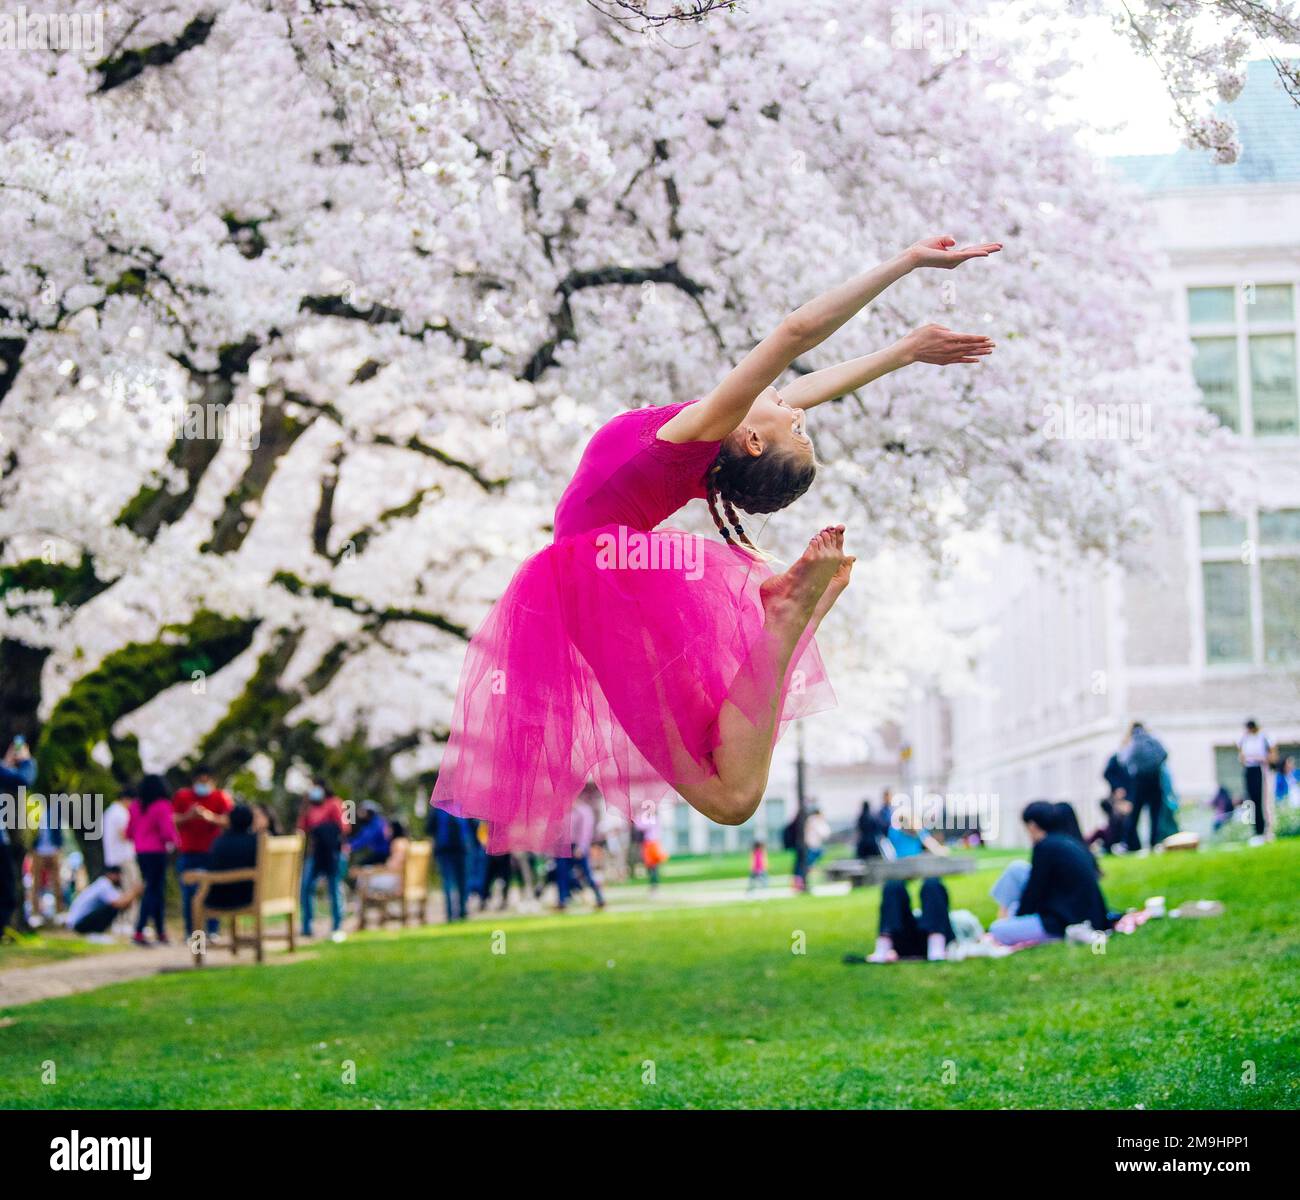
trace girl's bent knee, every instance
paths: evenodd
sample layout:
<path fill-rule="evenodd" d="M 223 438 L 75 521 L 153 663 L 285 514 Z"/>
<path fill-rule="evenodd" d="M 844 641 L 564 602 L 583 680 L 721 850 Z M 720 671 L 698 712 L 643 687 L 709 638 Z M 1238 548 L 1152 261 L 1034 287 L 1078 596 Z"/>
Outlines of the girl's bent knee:
<path fill-rule="evenodd" d="M 756 794 L 749 792 L 725 792 L 717 801 L 714 813 L 708 814 L 716 823 L 729 826 L 738 826 L 744 824 L 757 810 L 762 798 L 761 793 Z"/>

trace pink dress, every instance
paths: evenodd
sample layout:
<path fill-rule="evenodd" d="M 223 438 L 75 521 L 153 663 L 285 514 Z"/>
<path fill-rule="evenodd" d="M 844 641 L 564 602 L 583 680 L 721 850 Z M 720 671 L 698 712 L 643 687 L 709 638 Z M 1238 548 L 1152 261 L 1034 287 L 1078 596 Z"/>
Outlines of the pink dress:
<path fill-rule="evenodd" d="M 772 695 L 782 694 L 776 737 L 790 720 L 832 706 L 834 697 L 810 634 L 800 643 L 783 678 L 775 677 L 758 588 L 773 572 L 746 552 L 720 541 L 657 526 L 692 499 L 705 497 L 704 475 L 719 451 L 720 442 L 668 443 L 656 434 L 685 404 L 625 411 L 595 432 L 555 512 L 555 542 L 524 563 L 467 647 L 448 743 L 431 802 L 454 814 L 489 821 L 489 851 L 525 850 L 568 855 L 571 806 L 588 779 L 595 781 L 607 803 L 635 822 L 648 819 L 666 794 L 716 774 L 711 752 L 718 745 L 717 717 L 725 699 L 757 724 L 770 717 Z"/>

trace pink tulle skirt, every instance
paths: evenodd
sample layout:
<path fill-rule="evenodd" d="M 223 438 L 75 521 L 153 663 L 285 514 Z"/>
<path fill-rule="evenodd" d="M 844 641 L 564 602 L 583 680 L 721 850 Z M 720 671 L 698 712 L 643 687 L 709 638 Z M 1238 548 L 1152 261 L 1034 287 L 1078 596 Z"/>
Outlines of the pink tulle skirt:
<path fill-rule="evenodd" d="M 727 700 L 757 726 L 771 720 L 773 695 L 781 696 L 773 741 L 789 721 L 835 704 L 814 640 L 806 634 L 782 675 L 767 640 L 759 589 L 772 570 L 737 548 L 668 528 L 647 532 L 613 524 L 559 540 L 525 562 L 468 646 L 449 738 L 432 801 L 456 815 L 488 821 L 490 853 L 524 849 L 551 855 L 569 853 L 571 805 L 589 779 L 599 787 L 605 803 L 641 826 L 652 819 L 659 800 L 714 775 L 719 711 Z"/>

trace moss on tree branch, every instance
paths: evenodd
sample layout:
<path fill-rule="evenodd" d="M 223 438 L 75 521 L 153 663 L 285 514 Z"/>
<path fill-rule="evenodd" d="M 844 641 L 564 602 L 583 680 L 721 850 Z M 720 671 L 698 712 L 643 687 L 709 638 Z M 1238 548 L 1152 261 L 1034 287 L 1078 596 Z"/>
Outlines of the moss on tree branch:
<path fill-rule="evenodd" d="M 126 777 L 127 765 L 115 763 L 112 769 L 102 766 L 91 756 L 97 744 L 110 741 L 112 727 L 117 721 L 173 685 L 194 678 L 196 671 L 208 676 L 224 667 L 249 645 L 258 622 L 225 617 L 202 610 L 186 625 L 167 627 L 156 643 L 132 643 L 110 655 L 95 669 L 77 681 L 55 707 L 42 730 L 36 752 L 43 792 L 108 793 Z"/>

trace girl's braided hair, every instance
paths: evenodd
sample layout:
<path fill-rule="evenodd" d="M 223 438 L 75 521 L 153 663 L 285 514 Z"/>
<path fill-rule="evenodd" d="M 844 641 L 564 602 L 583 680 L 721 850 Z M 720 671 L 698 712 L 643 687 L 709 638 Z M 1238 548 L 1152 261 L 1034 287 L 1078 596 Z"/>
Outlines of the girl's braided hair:
<path fill-rule="evenodd" d="M 725 443 L 706 476 L 707 500 L 713 521 L 727 543 L 738 542 L 756 553 L 761 553 L 747 537 L 735 508 L 754 514 L 770 513 L 786 507 L 808 490 L 816 474 L 815 460 L 804 461 L 783 451 L 769 450 L 757 456 L 731 451 Z M 719 511 L 719 501 L 726 516 L 725 522 Z"/>

